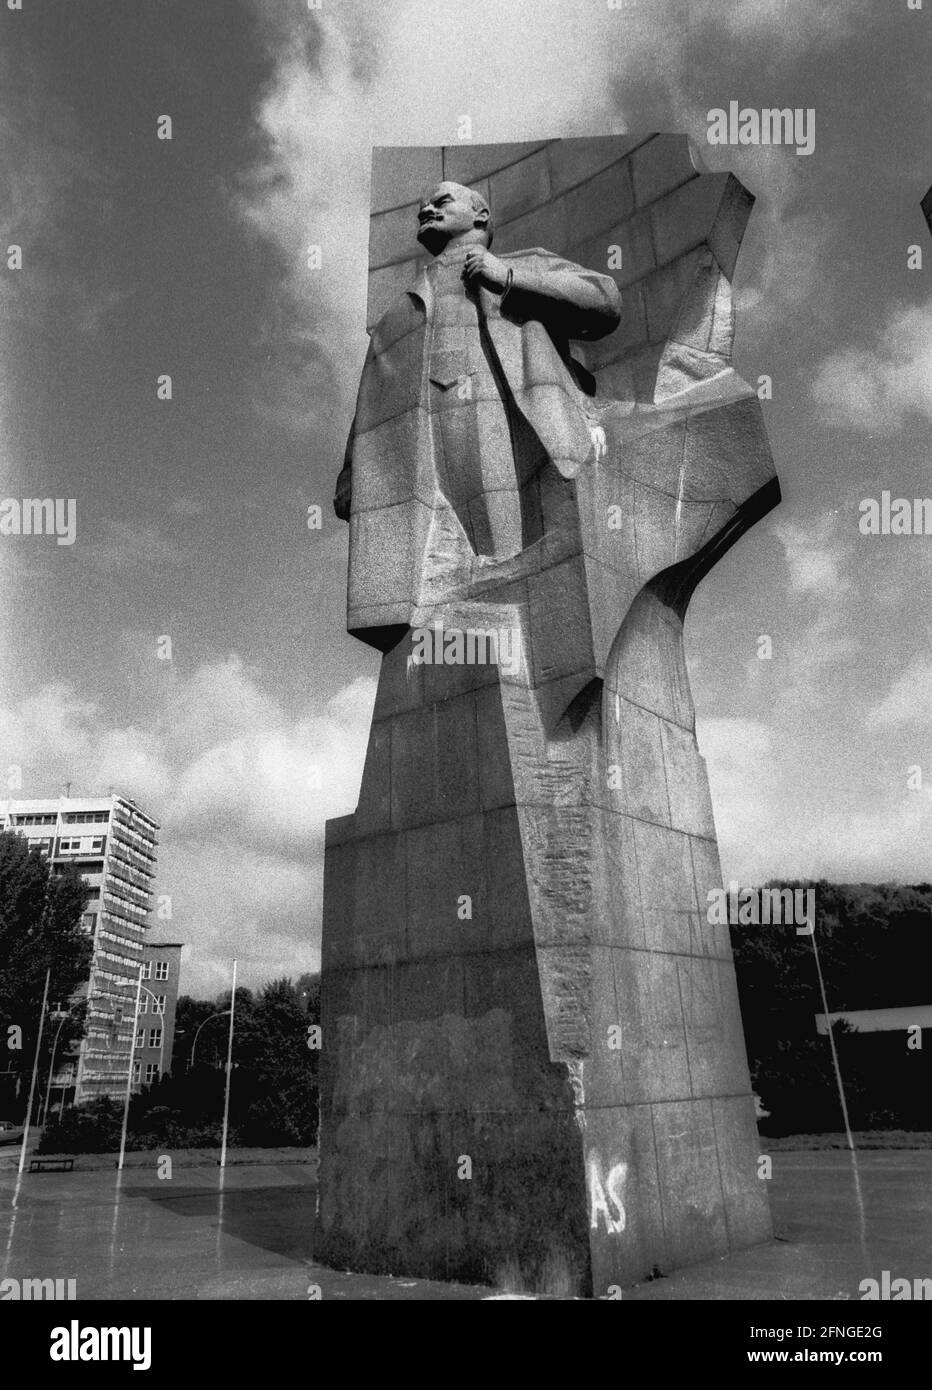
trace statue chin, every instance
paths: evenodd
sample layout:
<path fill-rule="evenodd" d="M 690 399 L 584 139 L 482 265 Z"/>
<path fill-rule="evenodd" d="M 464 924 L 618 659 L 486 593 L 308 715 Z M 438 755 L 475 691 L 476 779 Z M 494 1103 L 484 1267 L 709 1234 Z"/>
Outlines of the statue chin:
<path fill-rule="evenodd" d="M 436 256 L 443 251 L 449 239 L 446 233 L 436 228 L 428 226 L 418 232 L 417 240 L 429 254 Z"/>

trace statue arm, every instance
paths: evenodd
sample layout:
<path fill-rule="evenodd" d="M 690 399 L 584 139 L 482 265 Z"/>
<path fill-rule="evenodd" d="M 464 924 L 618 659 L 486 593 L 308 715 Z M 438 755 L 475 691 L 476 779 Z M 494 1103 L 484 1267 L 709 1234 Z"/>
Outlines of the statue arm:
<path fill-rule="evenodd" d="M 512 283 L 502 302 L 503 313 L 541 320 L 556 336 L 593 341 L 606 336 L 617 328 L 621 317 L 621 296 L 612 277 L 579 266 L 555 256 L 537 255 L 505 261 L 513 272 Z"/>

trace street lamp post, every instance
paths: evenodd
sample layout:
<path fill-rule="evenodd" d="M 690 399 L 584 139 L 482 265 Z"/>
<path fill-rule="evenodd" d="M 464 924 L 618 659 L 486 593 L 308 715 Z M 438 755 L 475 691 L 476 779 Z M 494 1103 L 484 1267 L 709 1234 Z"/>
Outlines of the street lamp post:
<path fill-rule="evenodd" d="M 202 1028 L 213 1019 L 226 1016 L 232 1012 L 228 1009 L 217 1012 L 205 1018 L 195 1031 L 190 1058 L 188 1064 L 188 1070 L 193 1069 L 196 1047 L 199 1034 Z"/>
<path fill-rule="evenodd" d="M 124 1163 L 131 1089 L 136 1036 L 138 1028 L 139 1006 L 142 983 L 142 973 L 143 967 L 140 963 L 138 977 L 128 1067 L 127 1082 L 124 1103 L 119 1157 L 117 1165 L 118 1170 L 122 1171 Z"/>
<path fill-rule="evenodd" d="M 221 1170 L 225 1169 L 228 1132 L 229 1108 L 232 1064 L 232 1052 L 234 1032 L 234 1020 L 237 974 L 237 960 L 233 959 L 233 967 L 231 1001 L 229 1012 L 230 1016 L 226 1068 L 226 1079 L 220 1163 Z"/>
<path fill-rule="evenodd" d="M 25 1161 L 37 1078 L 42 1035 L 45 1021 L 51 970 L 47 968 L 38 1028 L 35 1053 L 25 1119 L 18 1171 L 22 1175 Z"/>
<path fill-rule="evenodd" d="M 60 1034 L 64 1023 L 77 1005 L 72 1004 L 69 1009 L 62 1014 L 55 1035 L 51 1055 L 45 1099 L 41 1117 L 40 1124 L 44 1126 L 47 1120 L 53 1076 L 55 1054 Z M 64 1098 L 61 1105 L 64 1106 Z"/>

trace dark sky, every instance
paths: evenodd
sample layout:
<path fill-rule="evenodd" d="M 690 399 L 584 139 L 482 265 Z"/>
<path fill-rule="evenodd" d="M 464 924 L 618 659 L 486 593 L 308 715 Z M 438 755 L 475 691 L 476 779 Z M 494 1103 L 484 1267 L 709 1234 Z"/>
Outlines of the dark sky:
<path fill-rule="evenodd" d="M 704 147 L 707 165 L 733 169 L 758 198 L 737 270 L 737 367 L 749 381 L 774 377 L 766 418 L 786 502 L 707 578 L 693 602 L 687 634 L 701 745 L 708 759 L 726 876 L 930 877 L 931 777 L 930 537 L 862 537 L 858 502 L 881 493 L 929 495 L 932 394 L 929 270 L 907 270 L 908 246 L 932 247 L 918 204 L 932 180 L 931 13 L 861 0 L 758 0 L 700 4 L 541 0 L 535 3 L 326 0 L 317 12 L 294 0 L 25 0 L 22 11 L 0 10 L 0 221 L 4 245 L 22 244 L 24 269 L 0 272 L 0 494 L 76 498 L 79 539 L 69 548 L 44 537 L 0 537 L 4 647 L 0 757 L 23 768 L 22 796 L 115 786 L 137 797 L 164 825 L 160 891 L 172 893 L 176 935 L 189 942 L 185 987 L 211 993 L 228 982 L 230 956 L 241 956 L 246 984 L 317 964 L 323 819 L 354 807 L 377 669 L 374 655 L 343 632 L 346 532 L 329 511 L 362 354 L 370 146 L 453 143 L 460 115 L 471 113 L 477 142 L 655 129 L 684 130 L 705 147 L 708 109 L 729 104 L 814 108 L 816 150 Z M 930 787 L 907 789 L 908 768 L 924 765 Z M 307 506 L 324 506 L 323 531 L 306 529 Z M 757 660 L 759 634 L 773 636 L 773 661 Z M 307 245 L 323 246 L 322 270 L 307 270 Z M 172 401 L 156 399 L 159 374 L 172 375 Z M 173 140 L 156 139 L 157 118 L 171 115 Z M 163 635 L 172 637 L 172 661 L 157 656 Z"/>

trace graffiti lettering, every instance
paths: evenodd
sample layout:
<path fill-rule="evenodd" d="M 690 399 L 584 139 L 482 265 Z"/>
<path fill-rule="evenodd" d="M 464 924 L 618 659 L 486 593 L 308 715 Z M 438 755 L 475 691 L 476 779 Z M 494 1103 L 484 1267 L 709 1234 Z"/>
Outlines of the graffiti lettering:
<path fill-rule="evenodd" d="M 590 1229 L 598 1229 L 599 1217 L 603 1217 L 608 1234 L 621 1234 L 626 1228 L 626 1213 L 624 1203 L 624 1188 L 627 1175 L 627 1162 L 621 1161 L 611 1165 L 606 1178 L 600 1154 L 592 1151 L 588 1158 L 587 1164 L 590 1210 Z"/>

